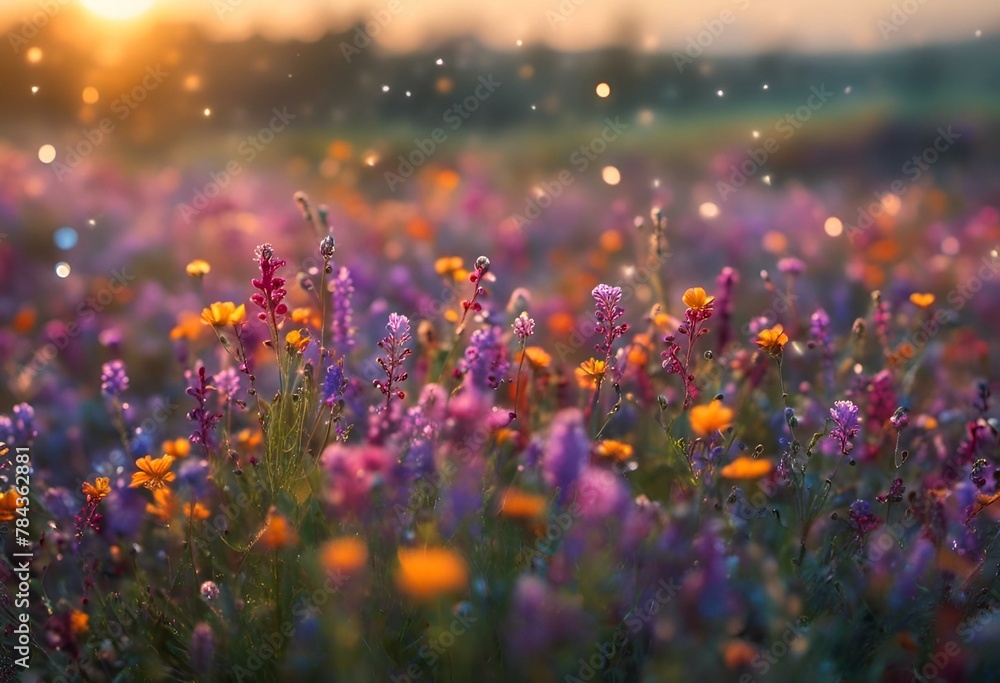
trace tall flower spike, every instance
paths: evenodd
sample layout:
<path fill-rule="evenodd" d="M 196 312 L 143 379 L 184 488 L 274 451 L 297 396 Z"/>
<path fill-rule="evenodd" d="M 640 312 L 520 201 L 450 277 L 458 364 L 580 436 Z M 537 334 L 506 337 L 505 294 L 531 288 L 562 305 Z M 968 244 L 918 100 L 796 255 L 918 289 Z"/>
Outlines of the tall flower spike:
<path fill-rule="evenodd" d="M 523 346 L 526 341 L 527 337 L 531 336 L 534 332 L 535 326 L 535 322 L 526 312 L 522 312 L 515 320 L 513 324 L 514 332 Z"/>
<path fill-rule="evenodd" d="M 841 454 L 848 455 L 853 448 L 852 440 L 856 437 L 860 430 L 857 405 L 850 401 L 836 401 L 830 411 L 831 418 L 835 426 L 828 437 L 838 442 Z"/>
<path fill-rule="evenodd" d="M 475 331 L 472 335 L 464 356 L 459 363 L 459 372 L 471 374 L 473 383 L 481 387 L 487 387 L 491 389 L 497 389 L 510 367 L 510 363 L 507 357 L 506 348 L 501 339 L 502 335 L 501 328 L 497 326 L 490 326 Z"/>
<path fill-rule="evenodd" d="M 463 313 L 458 329 L 462 331 L 468 311 L 479 312 L 482 310 L 482 305 L 477 300 L 488 295 L 485 289 L 482 285 L 482 281 L 488 272 L 490 267 L 490 261 L 488 257 L 484 256 L 479 256 L 475 263 L 475 271 L 469 275 L 469 279 L 475 286 L 472 299 L 462 301 Z"/>
<path fill-rule="evenodd" d="M 405 393 L 396 387 L 398 383 L 407 380 L 408 373 L 402 369 L 403 362 L 413 351 L 404 345 L 411 340 L 410 322 L 407 317 L 396 313 L 390 313 L 386 328 L 390 333 L 377 343 L 385 353 L 385 358 L 380 357 L 376 360 L 386 374 L 386 381 L 374 380 L 373 384 L 386 398 L 386 408 L 388 408 L 393 397 L 401 399 L 405 398 Z"/>
<path fill-rule="evenodd" d="M 113 360 L 103 365 L 101 375 L 101 389 L 103 394 L 110 398 L 114 398 L 118 396 L 129 388 L 129 381 L 123 361 L 119 360 Z"/>
<path fill-rule="evenodd" d="M 222 418 L 222 414 L 212 412 L 207 406 L 209 392 L 217 390 L 209 384 L 205 368 L 201 365 L 196 376 L 190 370 L 186 371 L 185 375 L 190 384 L 186 392 L 198 402 L 198 406 L 187 414 L 187 419 L 197 425 L 196 431 L 189 436 L 192 443 L 200 443 L 207 453 L 213 447 L 213 435 L 216 424 Z"/>
<path fill-rule="evenodd" d="M 287 264 L 285 260 L 276 257 L 271 244 L 266 243 L 257 247 L 255 251 L 255 256 L 261 271 L 261 277 L 252 279 L 252 286 L 260 291 L 251 295 L 251 301 L 263 310 L 258 316 L 261 321 L 270 321 L 274 324 L 275 332 L 282 316 L 286 315 L 288 308 L 282 301 L 288 292 L 284 289 L 285 278 L 275 276 L 276 270 Z"/>
<path fill-rule="evenodd" d="M 349 270 L 345 267 L 341 267 L 331 285 L 333 304 L 332 320 L 331 324 L 334 347 L 342 354 L 350 351 L 354 346 L 353 330 L 352 326 L 353 318 L 351 299 L 355 290 Z"/>
<path fill-rule="evenodd" d="M 625 310 L 619 305 L 622 299 L 622 289 L 604 284 L 600 284 L 591 291 L 596 304 L 596 311 L 595 315 L 597 322 L 595 329 L 596 334 L 603 335 L 604 339 L 594 347 L 599 353 L 604 354 L 606 361 L 610 360 L 614 341 L 625 334 L 629 328 L 627 323 L 618 324 L 618 320 L 624 315 Z"/>

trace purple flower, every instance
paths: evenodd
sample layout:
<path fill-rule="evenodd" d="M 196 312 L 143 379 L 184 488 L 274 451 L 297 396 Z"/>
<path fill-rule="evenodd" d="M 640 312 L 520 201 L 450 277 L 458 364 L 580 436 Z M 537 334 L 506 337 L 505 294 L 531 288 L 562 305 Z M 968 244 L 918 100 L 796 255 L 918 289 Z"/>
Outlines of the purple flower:
<path fill-rule="evenodd" d="M 777 263 L 777 267 L 779 271 L 787 275 L 791 275 L 793 276 L 801 274 L 805 270 L 806 266 L 802 260 L 794 257 L 787 257 L 780 259 Z"/>
<path fill-rule="evenodd" d="M 526 339 L 534 333 L 535 327 L 535 321 L 528 316 L 526 312 L 522 312 L 515 320 L 512 326 L 517 337 L 524 346 Z"/>
<path fill-rule="evenodd" d="M 355 290 L 349 270 L 345 267 L 341 267 L 336 277 L 331 283 L 333 306 L 331 327 L 332 331 L 332 338 L 335 348 L 342 353 L 346 353 L 354 347 L 355 341 L 353 335 L 353 315 L 351 303 L 352 296 Z"/>
<path fill-rule="evenodd" d="M 824 380 L 829 387 L 833 382 L 835 350 L 830 329 L 830 318 L 823 308 L 814 312 L 810 319 L 810 344 L 820 349 L 824 373 Z"/>
<path fill-rule="evenodd" d="M 347 385 L 347 381 L 344 371 L 343 358 L 336 363 L 330 366 L 327 370 L 324 377 L 322 389 L 322 399 L 324 404 L 328 406 L 333 406 L 343 399 Z"/>
<path fill-rule="evenodd" d="M 620 305 L 622 297 L 622 289 L 604 284 L 600 284 L 592 290 L 592 295 L 596 303 L 596 311 L 595 315 L 597 322 L 594 332 L 600 335 L 604 335 L 604 340 L 595 346 L 596 350 L 604 355 L 606 359 L 610 359 L 613 342 L 628 331 L 628 323 L 616 324 L 619 319 L 624 315 L 625 311 Z"/>
<path fill-rule="evenodd" d="M 717 293 L 714 307 L 719 314 L 719 338 L 718 349 L 725 349 L 728 344 L 731 332 L 731 320 L 734 308 L 733 292 L 734 288 L 739 282 L 739 276 L 736 270 L 727 266 L 722 269 L 716 280 L 717 284 Z"/>
<path fill-rule="evenodd" d="M 575 486 L 580 505 L 581 519 L 597 522 L 624 518 L 629 506 L 630 500 L 629 492 L 621 478 L 609 470 L 593 466 L 586 466 L 581 473 Z"/>
<path fill-rule="evenodd" d="M 881 370 L 872 380 L 869 391 L 869 401 L 867 415 L 871 424 L 880 426 L 893 415 L 898 402 L 893 385 L 892 373 L 888 370 Z"/>
<path fill-rule="evenodd" d="M 582 473 L 588 461 L 591 445 L 584 428 L 584 420 L 582 412 L 574 408 L 561 411 L 554 417 L 542 461 L 543 476 L 547 484 L 559 490 L 559 500 L 561 504 L 567 500 L 574 484 Z"/>
<path fill-rule="evenodd" d="M 35 425 L 33 408 L 28 403 L 23 403 L 13 406 L 12 416 L 0 415 L 0 442 L 13 446 L 15 445 L 24 446 L 31 445 L 38 433 Z"/>
<path fill-rule="evenodd" d="M 224 403 L 230 403 L 235 399 L 240 389 L 240 376 L 236 369 L 232 368 L 227 368 L 212 376 L 212 384 L 220 395 Z"/>
<path fill-rule="evenodd" d="M 905 487 L 901 478 L 895 478 L 890 487 L 888 494 L 880 495 L 876 495 L 876 500 L 881 503 L 898 503 L 902 502 Z"/>
<path fill-rule="evenodd" d="M 834 408 L 830 409 L 831 418 L 834 423 L 834 427 L 829 437 L 839 443 L 841 454 L 847 455 L 853 448 L 852 440 L 856 437 L 860 430 L 858 415 L 858 408 L 852 401 L 835 401 Z"/>
<path fill-rule="evenodd" d="M 373 384 L 386 398 L 386 408 L 388 408 L 393 397 L 401 399 L 405 398 L 405 393 L 393 386 L 407 379 L 408 373 L 402 370 L 403 362 L 413 351 L 404 345 L 412 339 L 408 317 L 395 313 L 390 313 L 386 328 L 389 334 L 379 341 L 378 345 L 386 354 L 384 358 L 380 357 L 376 360 L 386 375 L 385 381 L 374 379 Z"/>
<path fill-rule="evenodd" d="M 194 398 L 198 402 L 198 406 L 187 414 L 187 419 L 195 423 L 197 427 L 195 432 L 191 434 L 190 439 L 193 443 L 200 443 L 207 453 L 213 445 L 213 433 L 216 425 L 223 415 L 219 413 L 212 413 L 207 406 L 209 392 L 216 390 L 209 384 L 204 366 L 199 366 L 197 375 L 189 370 L 185 372 L 185 377 L 189 383 L 186 393 Z"/>
<path fill-rule="evenodd" d="M 863 499 L 858 499 L 849 507 L 849 522 L 859 538 L 862 538 L 879 526 L 880 522 L 879 518 L 872 513 L 869 503 Z"/>
<path fill-rule="evenodd" d="M 101 375 L 101 389 L 103 394 L 108 397 L 113 398 L 118 396 L 129 388 L 129 381 L 124 363 L 120 360 L 113 360 L 103 365 Z"/>
<path fill-rule="evenodd" d="M 287 264 L 285 260 L 275 257 L 272 244 L 266 243 L 257 247 L 255 251 L 255 258 L 258 262 L 261 272 L 261 277 L 252 279 L 252 286 L 260 291 L 251 295 L 251 301 L 264 310 L 258 316 L 261 321 L 270 321 L 276 328 L 280 318 L 287 312 L 287 305 L 282 302 L 288 291 L 284 290 L 285 278 L 275 276 L 277 269 Z"/>
<path fill-rule="evenodd" d="M 385 485 L 385 491 L 395 491 L 397 459 L 394 452 L 379 446 L 367 445 L 350 447 L 337 443 L 326 448 L 321 457 L 321 463 L 328 473 L 330 484 L 328 495 L 329 502 L 339 513 L 350 514 L 360 514 L 371 509 L 374 490 Z"/>
<path fill-rule="evenodd" d="M 510 363 L 507 357 L 507 350 L 502 341 L 501 328 L 494 326 L 478 329 L 471 335 L 470 343 L 459 363 L 459 370 L 463 373 L 470 373 L 473 384 L 481 388 L 497 389 L 500 385 L 501 381 L 510 368 Z"/>

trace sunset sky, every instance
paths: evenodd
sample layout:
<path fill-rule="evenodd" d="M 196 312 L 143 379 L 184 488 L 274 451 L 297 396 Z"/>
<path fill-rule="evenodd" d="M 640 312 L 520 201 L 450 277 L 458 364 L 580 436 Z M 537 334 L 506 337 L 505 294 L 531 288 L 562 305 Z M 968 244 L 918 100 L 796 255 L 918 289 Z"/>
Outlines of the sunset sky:
<path fill-rule="evenodd" d="M 110 17 L 137 12 L 139 17 L 118 21 L 123 31 L 136 22 L 164 19 L 196 22 L 216 37 L 236 40 L 258 32 L 273 38 L 314 39 L 328 29 L 343 29 L 360 17 L 381 11 L 384 25 L 376 39 L 382 49 L 404 51 L 450 35 L 472 32 L 494 47 L 514 47 L 519 39 L 528 44 L 544 43 L 560 49 L 581 50 L 628 41 L 645 50 L 676 51 L 707 28 L 704 23 L 714 21 L 718 37 L 703 33 L 702 40 L 714 54 L 730 54 L 778 48 L 825 52 L 885 50 L 932 43 L 975 39 L 977 31 L 988 38 L 1000 29 L 1000 4 L 995 0 L 965 0 L 959 4 L 932 0 L 847 0 L 803 2 L 799 0 L 712 0 L 696 3 L 673 0 L 634 0 L 625 3 L 606 0 L 509 0 L 493 3 L 471 3 L 467 0 L 298 0 L 277 4 L 269 0 L 52 0 L 52 6 L 62 7 L 61 2 L 85 5 L 97 21 L 110 22 Z M 0 8 L 0 19 L 6 30 L 19 29 L 23 18 L 45 17 L 44 5 L 37 0 L 6 0 Z"/>

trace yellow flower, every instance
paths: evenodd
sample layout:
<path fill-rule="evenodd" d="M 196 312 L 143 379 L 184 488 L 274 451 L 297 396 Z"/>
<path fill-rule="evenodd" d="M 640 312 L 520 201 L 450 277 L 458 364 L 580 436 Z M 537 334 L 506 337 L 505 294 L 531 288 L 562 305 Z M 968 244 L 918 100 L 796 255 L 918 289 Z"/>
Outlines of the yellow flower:
<path fill-rule="evenodd" d="M 739 456 L 730 463 L 721 469 L 720 473 L 722 477 L 733 479 L 756 479 L 764 476 L 771 472 L 773 468 L 771 461 L 764 459 L 757 459 L 745 456 Z"/>
<path fill-rule="evenodd" d="M 633 447 L 629 444 L 620 441 L 607 439 L 598 444 L 597 449 L 598 455 L 620 462 L 626 461 L 634 455 Z"/>
<path fill-rule="evenodd" d="M 23 501 L 14 487 L 11 487 L 9 491 L 5 493 L 0 493 L 0 521 L 12 521 L 15 517 L 16 511 L 25 505 Z"/>
<path fill-rule="evenodd" d="M 784 345 L 789 341 L 788 335 L 785 333 L 781 324 L 778 324 L 771 328 L 763 330 L 757 336 L 756 344 L 762 349 L 766 351 L 772 356 L 780 356 L 783 350 Z"/>
<path fill-rule="evenodd" d="M 720 400 L 713 400 L 710 404 L 692 407 L 689 417 L 692 430 L 699 436 L 704 436 L 728 428 L 733 422 L 734 410 L 724 406 Z"/>
<path fill-rule="evenodd" d="M 186 265 L 186 271 L 189 276 L 200 278 L 203 277 L 209 273 L 211 269 L 210 265 L 207 261 L 200 259 L 195 259 Z"/>
<path fill-rule="evenodd" d="M 398 554 L 400 566 L 395 580 L 400 591 L 408 596 L 417 600 L 432 600 L 440 596 L 465 589 L 468 581 L 468 571 L 466 562 L 458 553 L 446 548 L 399 548 Z"/>
<path fill-rule="evenodd" d="M 585 389 L 593 387 L 598 381 L 602 380 L 607 369 L 605 361 L 590 358 L 575 369 L 575 373 L 579 386 Z"/>
<path fill-rule="evenodd" d="M 292 309 L 290 316 L 293 322 L 297 324 L 308 325 L 318 328 L 321 324 L 320 316 L 308 307 L 300 307 Z"/>
<path fill-rule="evenodd" d="M 307 330 L 294 330 L 286 334 L 286 343 L 291 351 L 292 350 L 301 353 L 306 349 L 310 341 L 310 337 Z"/>
<path fill-rule="evenodd" d="M 186 339 L 190 341 L 196 340 L 203 330 L 203 326 L 201 323 L 201 316 L 192 312 L 187 311 L 181 313 L 178 317 L 178 324 L 170 331 L 170 340 Z"/>
<path fill-rule="evenodd" d="M 71 610 L 69 620 L 71 632 L 75 635 L 80 635 L 89 630 L 89 617 L 86 613 L 75 610 Z"/>
<path fill-rule="evenodd" d="M 259 539 L 261 546 L 266 549 L 282 549 L 293 545 L 298 542 L 298 537 L 295 531 L 285 517 L 279 513 L 272 507 L 268 514 L 265 528 Z"/>
<path fill-rule="evenodd" d="M 93 485 L 88 482 L 84 482 L 82 486 L 82 492 L 86 495 L 88 504 L 98 502 L 111 493 L 110 481 L 108 477 L 97 477 Z"/>
<path fill-rule="evenodd" d="M 176 458 L 183 458 L 188 456 L 190 452 L 191 446 L 189 439 L 181 437 L 174 440 L 167 440 L 161 443 L 161 448 L 164 454 L 172 456 Z"/>
<path fill-rule="evenodd" d="M 912 293 L 909 298 L 911 302 L 921 308 L 929 308 L 934 303 L 936 296 L 931 293 Z"/>
<path fill-rule="evenodd" d="M 232 302 L 215 302 L 203 310 L 201 317 L 203 323 L 217 327 L 228 325 L 240 325 L 246 321 L 246 311 L 245 304 L 241 304 L 237 306 Z"/>
<path fill-rule="evenodd" d="M 131 488 L 142 486 L 151 490 L 155 490 L 165 487 L 167 483 L 174 481 L 176 475 L 169 470 L 175 458 L 167 454 L 154 460 L 151 456 L 147 455 L 135 461 L 136 466 L 140 471 L 132 474 Z"/>
<path fill-rule="evenodd" d="M 542 370 L 546 369 L 550 366 L 552 358 L 545 350 L 538 346 L 528 346 L 522 352 L 524 359 L 526 359 L 532 368 L 536 370 Z"/>
<path fill-rule="evenodd" d="M 251 448 L 255 447 L 261 444 L 263 440 L 263 435 L 261 430 L 253 430 L 246 428 L 237 433 L 236 437 L 239 444 L 244 447 Z"/>
<path fill-rule="evenodd" d="M 547 500 L 543 495 L 534 494 L 512 487 L 505 492 L 500 504 L 499 513 L 503 516 L 515 519 L 528 520 L 540 517 L 545 511 L 547 507 Z"/>
<path fill-rule="evenodd" d="M 368 549 L 366 544 L 362 539 L 352 536 L 348 536 L 331 540 L 324 544 L 320 553 L 321 564 L 328 572 L 348 574 L 355 574 L 366 566 L 368 558 Z"/>
<path fill-rule="evenodd" d="M 689 308 L 696 311 L 704 310 L 712 306 L 715 297 L 707 295 L 706 291 L 700 287 L 694 287 L 686 290 L 682 297 L 683 303 Z"/>

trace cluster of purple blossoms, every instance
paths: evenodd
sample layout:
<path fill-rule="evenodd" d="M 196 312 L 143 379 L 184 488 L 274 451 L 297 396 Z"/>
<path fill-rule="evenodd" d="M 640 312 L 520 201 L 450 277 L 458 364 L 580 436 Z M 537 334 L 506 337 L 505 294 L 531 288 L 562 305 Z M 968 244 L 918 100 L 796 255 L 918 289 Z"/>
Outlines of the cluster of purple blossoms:
<path fill-rule="evenodd" d="M 321 392 L 323 403 L 328 406 L 333 406 L 343 399 L 348 384 L 344 369 L 343 358 L 341 360 L 327 368 L 324 378 Z"/>
<path fill-rule="evenodd" d="M 404 345 L 412 339 L 410 323 L 407 317 L 396 313 L 390 313 L 386 328 L 389 333 L 376 344 L 385 352 L 385 357 L 378 357 L 377 362 L 385 373 L 386 377 L 385 381 L 374 379 L 373 384 L 386 398 L 386 407 L 389 406 L 393 397 L 401 399 L 405 398 L 405 393 L 394 386 L 408 378 L 408 373 L 402 369 L 403 362 L 413 351 Z"/>
<path fill-rule="evenodd" d="M 607 360 L 611 357 L 612 346 L 615 340 L 625 334 L 629 328 L 627 323 L 618 324 L 618 320 L 624 315 L 625 310 L 619 305 L 622 299 L 622 289 L 604 284 L 600 284 L 591 291 L 596 304 L 596 310 L 595 315 L 597 322 L 594 330 L 595 334 L 604 336 L 603 341 L 595 346 L 597 352 L 604 355 Z"/>
<path fill-rule="evenodd" d="M 474 385 L 483 388 L 497 389 L 510 367 L 506 347 L 503 343 L 501 328 L 497 326 L 490 326 L 474 331 L 470 338 L 470 343 L 459 363 L 459 371 L 464 374 L 469 374 Z"/>
<path fill-rule="evenodd" d="M 905 487 L 901 478 L 895 478 L 890 486 L 889 492 L 886 494 L 876 496 L 876 500 L 881 503 L 898 503 L 902 502 Z"/>
<path fill-rule="evenodd" d="M 252 279 L 252 284 L 258 291 L 251 296 L 251 301 L 263 310 L 258 316 L 261 321 L 271 321 L 277 327 L 280 318 L 287 313 L 287 305 L 282 302 L 288 291 L 284 290 L 285 278 L 275 276 L 277 269 L 287 264 L 285 260 L 276 257 L 271 244 L 266 243 L 257 247 L 255 251 L 255 256 L 261 272 L 261 277 Z"/>
<path fill-rule="evenodd" d="M 850 453 L 853 448 L 852 440 L 856 437 L 860 430 L 860 425 L 858 417 L 858 408 L 852 401 L 836 401 L 834 407 L 830 409 L 831 418 L 835 426 L 828 437 L 838 442 L 841 454 L 846 455 Z"/>
<path fill-rule="evenodd" d="M 204 366 L 200 366 L 196 375 L 189 370 L 185 372 L 185 376 L 189 383 L 186 393 L 194 398 L 198 402 L 198 406 L 187 414 L 187 419 L 196 424 L 196 431 L 191 434 L 190 438 L 191 442 L 201 444 L 207 453 L 213 446 L 213 433 L 216 425 L 223 416 L 219 413 L 214 413 L 207 407 L 209 392 L 217 390 L 209 383 Z"/>
<path fill-rule="evenodd" d="M 880 522 L 879 518 L 872 513 L 870 505 L 867 501 L 859 499 L 850 505 L 849 512 L 849 522 L 859 539 L 863 538 L 869 533 L 879 526 Z"/>
<path fill-rule="evenodd" d="M 114 398 L 118 396 L 129 388 L 129 380 L 124 363 L 120 360 L 113 360 L 103 365 L 101 375 L 101 388 L 102 394 L 110 398 Z"/>
<path fill-rule="evenodd" d="M 534 334 L 535 326 L 535 322 L 526 312 L 522 312 L 515 320 L 512 326 L 515 334 L 523 347 L 528 337 Z"/>
<path fill-rule="evenodd" d="M 219 394 L 224 404 L 235 402 L 240 389 L 240 376 L 238 372 L 235 368 L 226 368 L 213 376 L 211 383 Z"/>
<path fill-rule="evenodd" d="M 349 270 L 345 267 L 341 267 L 330 285 L 333 303 L 332 320 L 331 324 L 333 344 L 340 353 L 347 353 L 353 348 L 355 342 L 352 329 L 353 315 L 351 301 L 355 289 Z"/>
<path fill-rule="evenodd" d="M 38 433 L 35 424 L 35 416 L 33 408 L 28 403 L 22 403 L 14 406 L 11 415 L 0 415 L 0 442 L 10 445 L 28 446 L 33 442 Z"/>
<path fill-rule="evenodd" d="M 559 503 L 566 503 L 574 485 L 583 472 L 589 458 L 591 445 L 584 426 L 583 413 L 577 409 L 566 409 L 557 414 L 553 419 L 542 460 L 542 474 L 548 485 L 559 490 Z"/>

